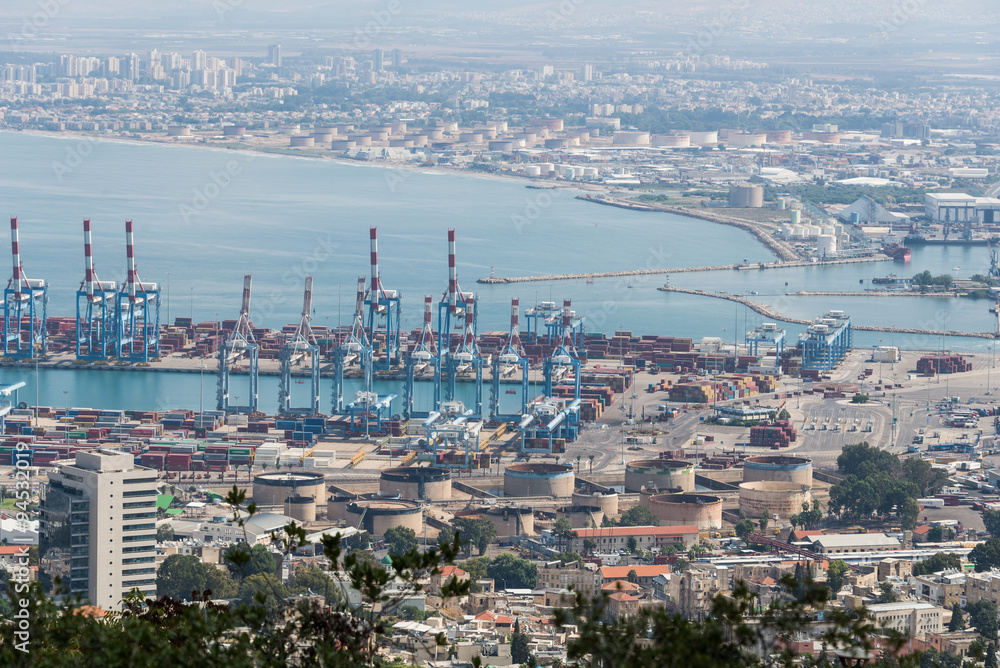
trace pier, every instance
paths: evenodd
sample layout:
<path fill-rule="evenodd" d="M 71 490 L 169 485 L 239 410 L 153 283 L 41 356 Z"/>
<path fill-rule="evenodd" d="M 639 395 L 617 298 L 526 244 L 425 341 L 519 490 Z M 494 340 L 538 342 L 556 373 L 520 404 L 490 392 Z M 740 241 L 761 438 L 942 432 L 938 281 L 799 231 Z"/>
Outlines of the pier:
<path fill-rule="evenodd" d="M 810 325 L 811 321 L 784 316 L 767 306 L 738 295 L 712 293 L 702 290 L 695 290 L 663 286 L 657 290 L 668 292 L 674 292 L 712 298 L 723 299 L 742 304 L 766 318 L 787 323 L 803 325 Z M 852 324 L 852 330 L 863 331 L 940 336 L 994 339 L 1000 338 L 1000 334 L 993 332 L 967 332 L 950 330 L 946 331 L 909 328 L 886 327 Z"/>
<path fill-rule="evenodd" d="M 745 271 L 845 264 L 887 261 L 892 259 L 882 255 L 868 257 L 835 259 L 819 262 L 799 260 L 768 262 L 740 263 L 722 265 L 672 268 L 577 273 L 550 275 L 507 277 L 490 276 L 478 279 L 477 283 L 489 285 L 567 280 L 629 277 L 696 272 L 725 271 Z"/>

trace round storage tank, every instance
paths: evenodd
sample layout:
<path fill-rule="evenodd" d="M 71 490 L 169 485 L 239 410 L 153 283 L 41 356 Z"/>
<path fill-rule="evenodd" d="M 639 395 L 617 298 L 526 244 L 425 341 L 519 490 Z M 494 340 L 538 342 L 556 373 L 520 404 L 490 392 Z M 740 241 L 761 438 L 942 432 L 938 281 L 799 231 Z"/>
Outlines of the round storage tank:
<path fill-rule="evenodd" d="M 480 143 L 484 141 L 483 133 L 478 132 L 463 132 L 459 134 L 459 141 L 465 143 Z"/>
<path fill-rule="evenodd" d="M 820 257 L 833 257 L 837 255 L 837 249 L 836 238 L 832 236 L 820 235 L 817 242 L 817 252 Z"/>
<path fill-rule="evenodd" d="M 650 146 L 650 133 L 641 131 L 618 131 L 613 134 L 612 144 L 616 146 Z"/>
<path fill-rule="evenodd" d="M 534 535 L 534 516 L 532 508 L 524 506 L 494 506 L 485 510 L 485 516 L 496 528 L 498 537 L 506 537 L 518 535 Z"/>
<path fill-rule="evenodd" d="M 356 146 L 360 147 L 365 146 L 370 146 L 372 142 L 372 138 L 367 134 L 363 135 L 351 135 L 350 138 L 355 141 Z"/>
<path fill-rule="evenodd" d="M 253 478 L 252 500 L 258 505 L 283 505 L 288 496 L 309 496 L 315 499 L 322 498 L 325 491 L 324 474 L 301 471 L 299 472 L 281 472 L 263 473 Z"/>
<path fill-rule="evenodd" d="M 315 147 L 315 140 L 313 136 L 309 135 L 299 135 L 290 137 L 290 147 Z"/>
<path fill-rule="evenodd" d="M 347 505 L 359 499 L 358 495 L 354 494 L 348 494 L 334 493 L 328 498 L 327 505 L 327 519 L 333 522 L 347 520 Z"/>
<path fill-rule="evenodd" d="M 360 528 L 374 536 L 383 536 L 388 529 L 395 527 L 406 527 L 419 534 L 422 530 L 423 518 L 422 507 L 420 503 L 414 501 L 400 500 L 358 500 L 347 505 L 348 523 L 352 526 L 358 526 L 359 521 L 362 525 Z"/>
<path fill-rule="evenodd" d="M 714 145 L 719 143 L 718 132 L 684 132 L 689 136 L 690 144 L 693 145 Z"/>
<path fill-rule="evenodd" d="M 810 459 L 794 456 L 774 455 L 776 456 L 761 456 L 749 457 L 744 461 L 743 482 L 769 481 L 790 482 L 811 486 L 813 485 L 812 464 Z"/>
<path fill-rule="evenodd" d="M 317 131 L 310 134 L 314 138 L 314 142 L 318 145 L 326 144 L 332 141 L 335 135 L 335 132 L 323 132 Z"/>
<path fill-rule="evenodd" d="M 769 130 L 766 132 L 767 142 L 770 143 L 790 143 L 792 140 L 791 130 Z"/>
<path fill-rule="evenodd" d="M 801 224 L 801 214 L 800 210 L 790 210 L 790 223 L 797 226 Z"/>
<path fill-rule="evenodd" d="M 414 148 L 414 141 L 407 139 L 392 139 L 388 141 L 390 147 L 399 148 Z"/>
<path fill-rule="evenodd" d="M 526 176 L 531 177 L 539 177 L 542 172 L 540 165 L 527 165 L 525 168 L 525 172 Z"/>
<path fill-rule="evenodd" d="M 402 499 L 413 500 L 436 501 L 450 500 L 452 487 L 450 470 L 442 467 L 411 467 L 386 468 L 380 475 L 380 492 L 385 495 L 399 495 Z"/>
<path fill-rule="evenodd" d="M 717 496 L 706 494 L 657 494 L 642 498 L 643 504 L 658 518 L 660 526 L 685 526 L 692 525 L 697 526 L 699 530 L 717 529 L 722 527 L 722 499 Z"/>
<path fill-rule="evenodd" d="M 681 460 L 657 459 L 631 461 L 626 465 L 625 480 L 625 492 L 639 492 L 645 487 L 650 487 L 662 492 L 690 492 L 694 490 L 694 464 Z"/>
<path fill-rule="evenodd" d="M 619 508 L 619 498 L 617 492 L 612 491 L 608 493 L 595 492 L 590 494 L 578 491 L 573 491 L 572 498 L 573 505 L 592 507 L 598 507 L 607 516 L 617 516 Z"/>
<path fill-rule="evenodd" d="M 505 470 L 504 477 L 504 496 L 547 496 L 570 497 L 574 488 L 575 477 L 572 466 L 559 464 L 539 463 L 521 463 L 509 465 Z"/>
<path fill-rule="evenodd" d="M 730 187 L 729 192 L 729 206 L 736 208 L 761 208 L 763 205 L 763 198 L 764 196 L 763 187 L 758 185 L 735 185 Z"/>
<path fill-rule="evenodd" d="M 597 167 L 584 167 L 584 178 L 591 179 L 597 179 L 599 176 L 599 171 Z"/>
<path fill-rule="evenodd" d="M 289 496 L 285 503 L 285 514 L 296 520 L 303 522 L 312 522 L 316 520 L 316 502 L 314 497 L 298 496 Z"/>
<path fill-rule="evenodd" d="M 756 481 L 739 484 L 739 509 L 749 517 L 761 517 L 766 510 L 771 516 L 787 520 L 792 515 L 801 512 L 803 503 L 811 502 L 810 486 L 792 482 L 768 481 Z"/>
<path fill-rule="evenodd" d="M 187 137 L 192 136 L 192 132 L 190 126 L 174 125 L 170 125 L 167 132 L 169 137 Z"/>
<path fill-rule="evenodd" d="M 556 514 L 557 518 L 564 518 L 568 520 L 573 528 L 581 528 L 600 527 L 604 518 L 604 514 L 600 507 L 592 506 L 584 506 L 572 505 L 570 506 L 563 506 L 556 509 Z"/>
<path fill-rule="evenodd" d="M 223 127 L 223 135 L 228 137 L 229 136 L 245 136 L 246 132 L 246 128 L 243 126 L 232 125 Z"/>
<path fill-rule="evenodd" d="M 654 147 L 677 148 L 688 148 L 691 144 L 691 138 L 687 135 L 671 135 L 659 134 L 652 136 L 652 144 Z"/>
<path fill-rule="evenodd" d="M 368 134 L 372 141 L 376 141 L 381 142 L 388 141 L 389 137 L 389 132 L 385 130 L 377 130 L 371 131 Z"/>
<path fill-rule="evenodd" d="M 430 141 L 435 141 L 443 139 L 443 130 L 439 128 L 428 128 L 424 133 Z"/>
<path fill-rule="evenodd" d="M 423 134 L 405 134 L 405 139 L 412 141 L 414 147 L 424 147 L 428 144 L 428 139 L 427 135 Z"/>
<path fill-rule="evenodd" d="M 331 150 L 347 150 L 351 149 L 356 148 L 356 143 L 354 140 L 342 139 L 335 139 L 331 141 Z"/>

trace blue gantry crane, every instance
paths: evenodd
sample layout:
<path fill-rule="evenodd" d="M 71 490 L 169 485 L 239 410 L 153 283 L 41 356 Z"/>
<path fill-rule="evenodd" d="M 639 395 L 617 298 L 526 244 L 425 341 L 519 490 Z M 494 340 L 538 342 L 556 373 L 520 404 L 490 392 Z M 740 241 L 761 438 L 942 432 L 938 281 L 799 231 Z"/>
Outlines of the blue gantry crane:
<path fill-rule="evenodd" d="M 16 216 L 10 218 L 13 265 L 13 274 L 4 292 L 4 357 L 22 360 L 43 356 L 47 353 L 47 333 L 45 325 L 47 301 L 47 282 L 42 279 L 28 279 L 23 270 L 20 257 L 18 224 Z"/>
<path fill-rule="evenodd" d="M 372 383 L 372 345 L 364 326 L 366 287 L 365 278 L 359 276 L 356 297 L 356 305 L 351 330 L 342 339 L 333 351 L 334 373 L 332 396 L 332 413 L 342 415 L 345 409 L 344 398 L 344 373 L 346 368 L 357 360 L 365 376 L 365 391 L 371 391 Z"/>
<path fill-rule="evenodd" d="M 437 347 L 436 336 L 432 326 L 433 306 L 433 298 L 425 295 L 422 329 L 412 350 L 406 355 L 403 403 L 403 418 L 408 419 L 415 417 L 425 417 L 440 407 L 440 358 Z M 430 365 L 435 382 L 433 404 L 430 410 L 414 410 L 414 385 L 417 375 L 425 373 Z"/>
<path fill-rule="evenodd" d="M 490 420 L 495 423 L 520 420 L 527 411 L 529 399 L 528 393 L 529 377 L 529 362 L 520 339 L 519 324 L 519 299 L 513 297 L 511 305 L 511 319 L 510 330 L 505 344 L 492 359 L 492 377 L 490 411 Z M 515 375 L 520 371 L 520 391 L 514 388 L 512 383 L 508 383 L 505 394 L 520 394 L 521 410 L 517 413 L 504 413 L 501 409 L 501 379 Z"/>
<path fill-rule="evenodd" d="M 258 383 L 259 347 L 254 335 L 249 313 L 251 296 L 252 274 L 245 274 L 240 314 L 232 331 L 219 346 L 218 357 L 217 410 L 229 413 L 256 413 L 258 409 Z M 249 383 L 246 405 L 230 402 L 230 377 L 236 363 L 245 356 L 248 361 Z"/>
<path fill-rule="evenodd" d="M 313 276 L 306 276 L 305 283 L 302 314 L 296 330 L 289 339 L 282 344 L 279 353 L 279 413 L 286 415 L 317 415 L 320 410 L 320 361 L 319 346 L 311 326 Z M 293 365 L 301 361 L 310 365 L 310 385 L 309 406 L 297 408 L 291 405 L 292 387 L 293 383 L 292 370 Z"/>
<path fill-rule="evenodd" d="M 550 453 L 554 451 L 554 439 L 576 440 L 579 429 L 581 382 L 581 363 L 574 344 L 575 315 L 571 309 L 571 301 L 564 300 L 560 327 L 557 342 L 551 354 L 543 363 L 544 396 L 531 402 L 519 424 L 521 435 L 521 452 L 538 452 Z M 573 397 L 553 397 L 555 385 L 572 373 Z"/>
<path fill-rule="evenodd" d="M 117 286 L 115 281 L 100 281 L 95 270 L 92 251 L 91 220 L 83 219 L 85 262 L 85 278 L 77 292 L 76 309 L 76 359 L 83 361 L 105 361 L 114 354 L 116 327 L 116 304 Z"/>
<path fill-rule="evenodd" d="M 368 307 L 366 327 L 373 346 L 372 364 L 378 369 L 387 370 L 398 366 L 400 362 L 400 295 L 397 291 L 385 289 L 381 282 L 377 254 L 377 227 L 370 227 L 371 284 L 364 305 Z M 383 346 L 375 352 L 373 347 L 378 345 L 380 338 Z"/>
<path fill-rule="evenodd" d="M 133 239 L 133 224 L 131 220 L 126 220 L 127 281 L 118 292 L 116 303 L 116 335 L 115 346 L 118 359 L 132 363 L 148 363 L 150 359 L 159 357 L 159 287 L 156 283 L 140 281 L 136 266 Z"/>

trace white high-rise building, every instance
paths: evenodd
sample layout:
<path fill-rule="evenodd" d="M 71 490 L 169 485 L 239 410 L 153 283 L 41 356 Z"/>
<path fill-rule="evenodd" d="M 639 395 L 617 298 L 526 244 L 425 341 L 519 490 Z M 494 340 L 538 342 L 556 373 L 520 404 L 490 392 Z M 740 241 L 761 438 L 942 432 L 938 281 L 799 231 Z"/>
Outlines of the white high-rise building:
<path fill-rule="evenodd" d="M 60 463 L 49 475 L 49 483 L 43 488 L 40 518 L 40 546 L 41 568 L 50 578 L 60 577 L 71 595 L 80 594 L 92 604 L 106 610 L 118 610 L 125 595 L 136 588 L 149 597 L 155 597 L 156 492 L 156 470 L 136 465 L 131 454 L 102 449 L 78 453 L 74 463 Z"/>
<path fill-rule="evenodd" d="M 207 61 L 207 56 L 206 52 L 199 50 L 194 50 L 192 56 L 191 65 L 191 69 L 196 71 L 206 69 Z"/>

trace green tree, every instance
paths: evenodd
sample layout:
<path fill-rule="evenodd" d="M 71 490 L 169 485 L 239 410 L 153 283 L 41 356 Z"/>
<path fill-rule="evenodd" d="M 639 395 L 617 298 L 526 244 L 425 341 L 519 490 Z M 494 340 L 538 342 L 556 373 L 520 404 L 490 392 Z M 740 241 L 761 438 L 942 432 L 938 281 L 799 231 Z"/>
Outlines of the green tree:
<path fill-rule="evenodd" d="M 229 573 L 221 570 L 212 565 L 203 563 L 196 556 L 175 554 L 167 557 L 161 564 L 156 577 L 157 594 L 184 601 L 196 600 L 197 596 L 196 592 L 212 591 L 212 597 L 217 599 L 233 597 L 236 592 L 236 585 Z"/>
<path fill-rule="evenodd" d="M 767 527 L 769 522 L 771 518 L 769 511 L 764 511 L 759 521 L 759 524 L 761 532 L 766 532 Z"/>
<path fill-rule="evenodd" d="M 831 591 L 831 595 L 835 595 L 843 587 L 844 577 L 846 573 L 850 570 L 849 566 L 842 560 L 835 560 L 830 562 L 827 571 L 827 583 Z"/>
<path fill-rule="evenodd" d="M 927 540 L 930 542 L 937 543 L 945 541 L 950 541 L 954 536 L 954 531 L 949 527 L 938 525 L 930 529 L 927 534 Z"/>
<path fill-rule="evenodd" d="M 528 663 L 530 658 L 529 639 L 528 635 L 519 631 L 512 634 L 511 639 L 511 659 L 513 664 L 524 664 Z"/>
<path fill-rule="evenodd" d="M 846 475 L 854 475 L 863 478 L 881 471 L 891 474 L 899 473 L 900 465 L 899 459 L 891 453 L 871 446 L 866 442 L 853 445 L 846 445 L 837 459 L 838 469 Z"/>
<path fill-rule="evenodd" d="M 164 523 L 157 527 L 156 536 L 156 542 L 162 542 L 174 540 L 174 529 L 170 524 Z"/>
<path fill-rule="evenodd" d="M 340 587 L 332 580 L 327 572 L 315 567 L 299 567 L 295 573 L 292 589 L 293 593 L 307 593 L 307 591 L 324 596 L 324 603 L 331 606 L 342 599 Z"/>
<path fill-rule="evenodd" d="M 755 531 L 755 525 L 753 521 L 748 519 L 742 519 L 735 525 L 734 530 L 738 537 L 745 541 L 749 535 Z"/>
<path fill-rule="evenodd" d="M 481 518 L 457 518 L 453 523 L 459 533 L 461 541 L 466 547 L 466 554 L 471 555 L 471 546 L 476 546 L 480 556 L 484 554 L 489 544 L 497 537 L 496 528 L 491 521 Z"/>
<path fill-rule="evenodd" d="M 557 540 L 557 544 L 564 550 L 568 549 L 569 541 L 577 537 L 577 533 L 573 528 L 569 520 L 564 517 L 556 520 L 553 527 L 552 532 L 553 537 Z"/>
<path fill-rule="evenodd" d="M 634 526 L 658 526 L 658 521 L 655 515 L 647 508 L 637 505 L 622 514 L 618 524 L 623 527 Z"/>
<path fill-rule="evenodd" d="M 986 529 L 993 538 L 1000 538 L 1000 511 L 991 509 L 984 509 L 982 513 L 982 518 Z"/>
<path fill-rule="evenodd" d="M 959 604 L 956 602 L 951 607 L 952 616 L 948 626 L 948 631 L 950 632 L 963 631 L 966 627 L 966 623 L 965 616 Z"/>
<path fill-rule="evenodd" d="M 415 531 L 407 527 L 391 527 L 385 531 L 384 539 L 388 546 L 390 555 L 399 555 L 417 549 L 419 545 Z"/>
<path fill-rule="evenodd" d="M 968 623 L 984 638 L 991 641 L 996 642 L 1000 628 L 1000 624 L 998 624 L 998 611 L 997 604 L 991 600 L 987 599 L 981 599 L 973 604 L 969 604 L 965 607 L 969 617 Z"/>
<path fill-rule="evenodd" d="M 585 554 L 589 555 L 593 554 L 597 547 L 596 541 L 590 538 L 586 538 L 583 542 L 583 549 Z"/>
<path fill-rule="evenodd" d="M 537 568 L 535 564 L 528 560 L 519 558 L 510 553 L 502 553 L 491 561 L 487 568 L 487 576 L 504 588 L 519 589 L 532 589 L 536 587 Z"/>
<path fill-rule="evenodd" d="M 629 552 L 634 554 L 638 547 L 638 542 L 634 535 L 627 538 L 627 543 L 626 548 Z"/>
<path fill-rule="evenodd" d="M 948 483 L 948 473 L 942 470 L 934 468 L 928 460 L 912 458 L 902 462 L 902 474 L 904 479 L 916 485 L 919 495 L 923 497 L 937 493 Z"/>
<path fill-rule="evenodd" d="M 243 605 L 250 606 L 262 606 L 269 617 L 273 617 L 281 611 L 283 602 L 290 594 L 287 588 L 271 573 L 261 572 L 244 577 L 239 586 L 238 597 Z"/>
<path fill-rule="evenodd" d="M 954 554 L 938 553 L 913 565 L 913 575 L 922 575 L 934 573 L 949 569 L 961 570 L 962 566 L 960 557 Z"/>
<path fill-rule="evenodd" d="M 488 576 L 487 571 L 488 567 L 492 560 L 487 557 L 478 557 L 464 561 L 460 563 L 461 568 L 468 573 L 471 581 L 486 579 Z"/>
<path fill-rule="evenodd" d="M 880 592 L 876 599 L 876 603 L 894 603 L 898 601 L 898 595 L 890 582 L 885 581 L 880 584 Z"/>
<path fill-rule="evenodd" d="M 968 556 L 969 561 L 975 564 L 975 568 L 976 572 L 982 572 L 996 568 L 1000 568 L 1000 538 L 991 538 L 986 541 L 975 546 Z"/>
<path fill-rule="evenodd" d="M 250 548 L 247 543 L 241 542 L 228 547 L 224 554 L 224 559 L 232 575 L 238 578 L 242 578 L 260 573 L 273 574 L 276 568 L 276 561 L 267 547 L 261 544 L 257 544 Z"/>

